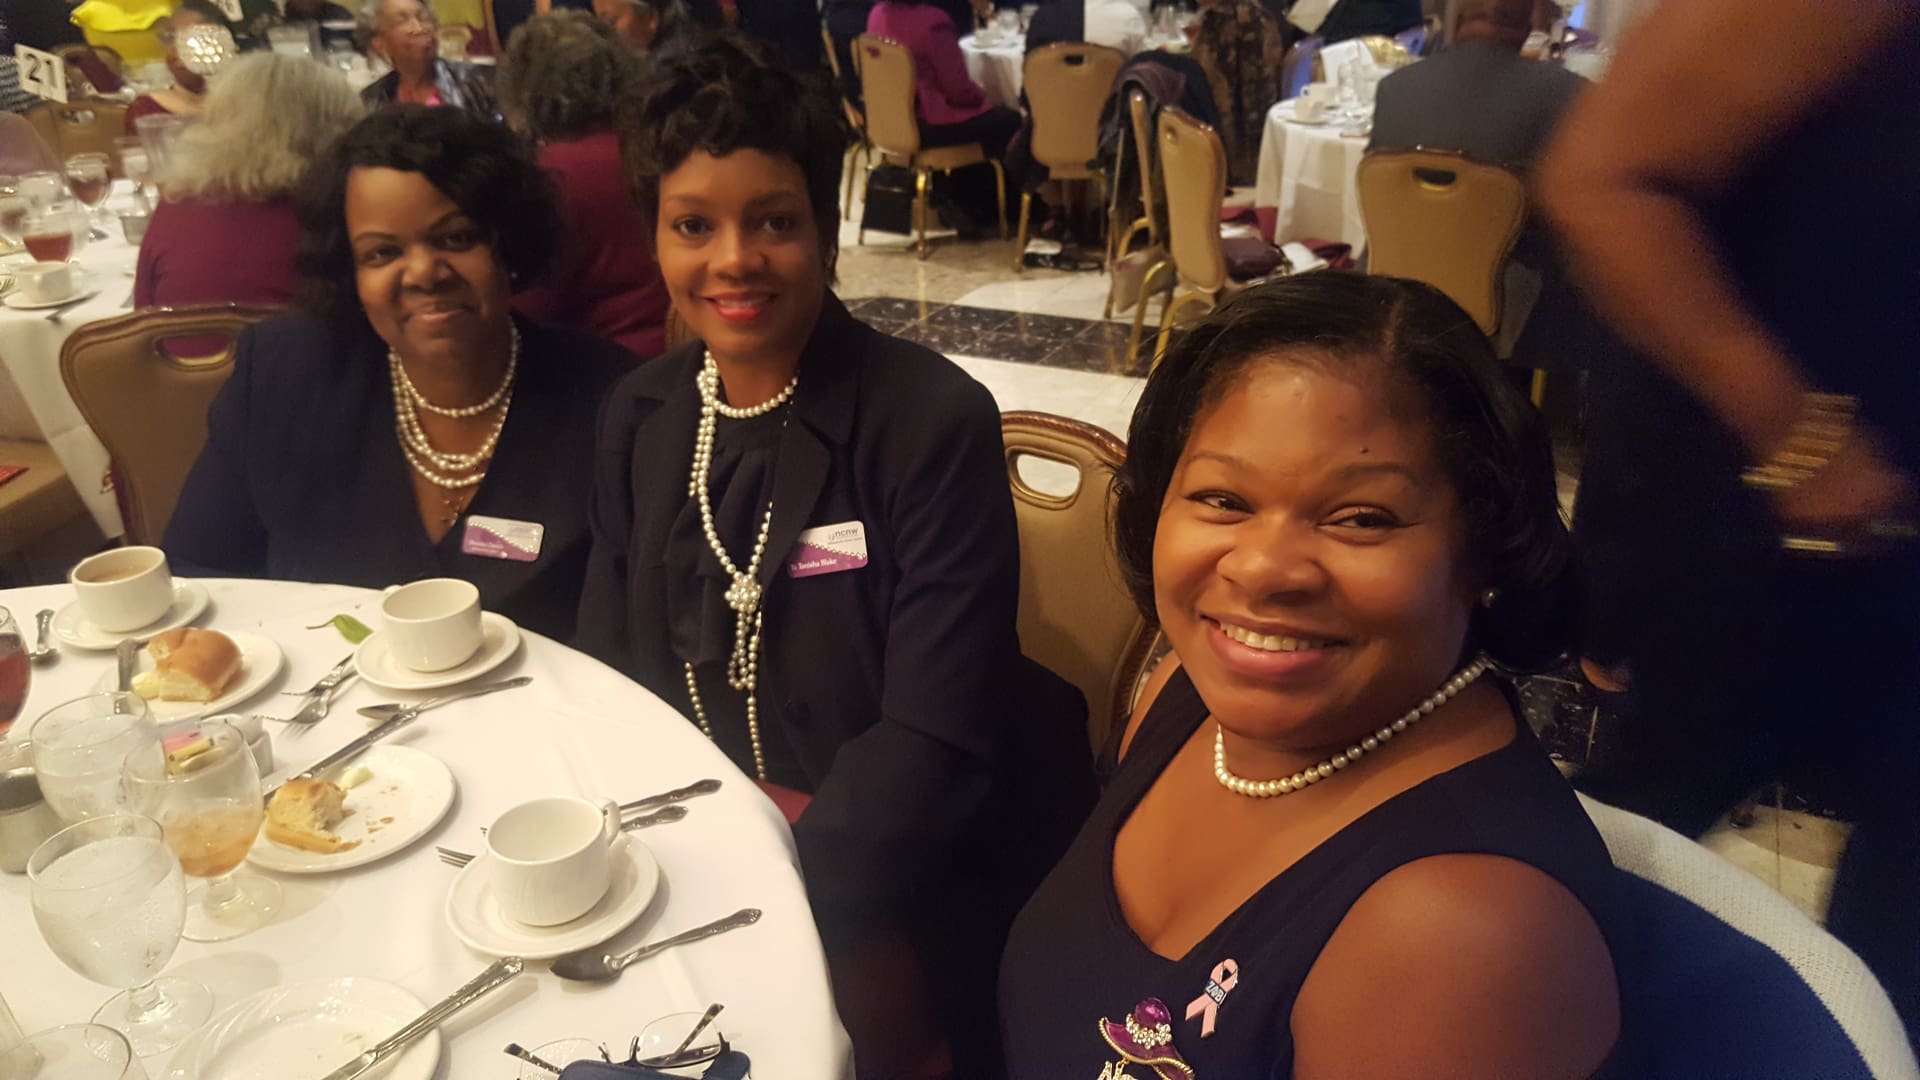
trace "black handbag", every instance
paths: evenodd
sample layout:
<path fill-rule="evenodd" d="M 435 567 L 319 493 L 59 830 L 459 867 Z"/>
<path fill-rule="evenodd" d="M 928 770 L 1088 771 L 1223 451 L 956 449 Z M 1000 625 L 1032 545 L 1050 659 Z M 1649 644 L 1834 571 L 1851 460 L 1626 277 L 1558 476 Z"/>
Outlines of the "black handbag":
<path fill-rule="evenodd" d="M 915 175 L 912 170 L 900 166 L 880 165 L 868 171 L 863 210 L 862 227 L 867 230 L 907 235 L 913 235 L 913 208 L 915 196 Z"/>

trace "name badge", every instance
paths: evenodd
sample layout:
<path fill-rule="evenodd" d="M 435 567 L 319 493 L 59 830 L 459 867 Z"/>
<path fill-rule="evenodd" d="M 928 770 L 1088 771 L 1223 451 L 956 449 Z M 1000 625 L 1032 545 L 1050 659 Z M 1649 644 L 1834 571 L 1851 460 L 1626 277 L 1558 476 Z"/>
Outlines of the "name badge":
<path fill-rule="evenodd" d="M 543 542 L 544 524 L 502 518 L 474 515 L 469 517 L 460 549 L 470 555 L 524 562 L 536 562 Z"/>
<path fill-rule="evenodd" d="M 868 552 L 864 524 L 858 520 L 804 530 L 797 538 L 795 547 L 786 564 L 789 577 L 800 578 L 860 569 L 868 564 Z"/>

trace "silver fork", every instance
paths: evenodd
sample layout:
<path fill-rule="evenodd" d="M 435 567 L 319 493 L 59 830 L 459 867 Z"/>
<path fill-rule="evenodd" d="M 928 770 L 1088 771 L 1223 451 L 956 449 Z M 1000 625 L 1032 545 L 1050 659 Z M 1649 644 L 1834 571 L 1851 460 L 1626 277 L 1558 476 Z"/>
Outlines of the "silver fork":
<path fill-rule="evenodd" d="M 350 654 L 325 674 L 310 688 L 301 695 L 306 699 L 293 716 L 286 718 L 267 717 L 291 725 L 290 732 L 301 733 L 327 715 L 333 695 L 342 684 L 357 673 L 354 666 L 355 654 Z"/>
<path fill-rule="evenodd" d="M 676 822 L 686 817 L 688 812 L 685 806 L 670 805 L 658 811 L 628 820 L 620 826 L 621 833 L 648 827 Z M 436 847 L 440 861 L 454 867 L 464 867 L 473 861 L 476 855 L 445 847 Z"/>

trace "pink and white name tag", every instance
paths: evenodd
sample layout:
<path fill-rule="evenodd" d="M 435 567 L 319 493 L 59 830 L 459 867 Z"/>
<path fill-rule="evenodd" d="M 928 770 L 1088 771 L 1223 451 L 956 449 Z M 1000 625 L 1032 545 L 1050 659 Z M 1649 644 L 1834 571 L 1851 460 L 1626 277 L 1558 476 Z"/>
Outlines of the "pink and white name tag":
<path fill-rule="evenodd" d="M 526 562 L 536 562 L 543 542 L 544 524 L 477 515 L 468 517 L 461 548 L 464 553 L 476 556 Z"/>
<path fill-rule="evenodd" d="M 860 569 L 868 564 L 868 552 L 864 524 L 858 520 L 804 530 L 798 537 L 794 548 L 787 561 L 786 567 L 789 577 L 800 578 Z"/>

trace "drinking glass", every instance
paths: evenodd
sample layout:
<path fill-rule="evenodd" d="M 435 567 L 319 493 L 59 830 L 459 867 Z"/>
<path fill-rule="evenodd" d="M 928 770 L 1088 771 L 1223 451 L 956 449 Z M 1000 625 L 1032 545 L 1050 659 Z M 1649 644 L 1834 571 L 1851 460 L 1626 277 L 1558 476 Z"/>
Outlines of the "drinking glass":
<path fill-rule="evenodd" d="M 1001 40 L 1009 40 L 1017 36 L 1021 28 L 1021 20 L 1020 13 L 1013 9 L 1001 9 L 995 12 L 994 18 Z"/>
<path fill-rule="evenodd" d="M 22 244 L 28 221 L 31 216 L 31 206 L 28 199 L 15 191 L 0 193 L 0 237 L 16 248 Z"/>
<path fill-rule="evenodd" d="M 23 633 L 7 608 L 0 607 L 0 737 L 4 737 L 23 709 L 30 683 L 30 664 Z"/>
<path fill-rule="evenodd" d="M 1034 16 L 1038 10 L 1038 5 L 1033 3 L 1025 3 L 1019 7 L 1019 24 L 1022 35 L 1026 33 Z"/>
<path fill-rule="evenodd" d="M 189 904 L 183 935 L 187 940 L 205 942 L 229 940 L 264 925 L 279 904 L 281 890 L 278 882 L 254 873 L 236 873 L 256 839 L 264 817 L 263 791 L 258 767 L 241 731 L 220 720 L 201 720 L 195 738 L 188 732 L 168 739 L 168 744 L 185 743 L 168 755 L 160 745 L 139 749 L 125 759 L 124 776 L 132 809 L 160 822 L 167 843 L 186 875 L 199 880 L 187 890 Z"/>
<path fill-rule="evenodd" d="M 28 863 L 32 907 L 41 935 L 58 958 L 75 972 L 95 982 L 122 989 L 95 1013 L 92 1020 L 124 1033 L 137 1056 L 148 1056 L 175 1047 L 210 1016 L 212 995 L 200 983 L 177 977 L 157 978 L 177 948 L 187 905 L 181 866 L 165 845 L 160 824 L 144 816 L 117 814 L 86 820 L 52 836 L 35 851 Z"/>
<path fill-rule="evenodd" d="M 77 247 L 72 212 L 62 205 L 42 209 L 29 215 L 23 238 L 24 243 L 33 260 L 43 262 L 68 262 L 73 260 Z"/>
<path fill-rule="evenodd" d="M 70 156 L 65 164 L 68 189 L 76 200 L 97 218 L 112 191 L 108 156 L 102 153 L 84 153 Z"/>
<path fill-rule="evenodd" d="M 38 171 L 20 175 L 17 192 L 27 199 L 31 210 L 36 213 L 46 209 L 58 200 L 64 190 L 64 181 L 59 173 L 51 171 Z"/>
<path fill-rule="evenodd" d="M 35 1033 L 9 1050 L 0 1053 L 0 1076 L 13 1080 L 147 1080 L 147 1074 L 125 1036 L 112 1028 L 96 1024 L 71 1024 Z"/>
<path fill-rule="evenodd" d="M 150 720 L 145 700 L 128 692 L 109 692 L 90 695 L 58 705 L 41 716 L 29 733 L 29 747 L 44 798 L 61 818 L 69 823 L 124 812 L 123 764 L 131 753 L 159 746 L 159 732 Z"/>

